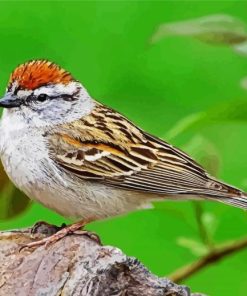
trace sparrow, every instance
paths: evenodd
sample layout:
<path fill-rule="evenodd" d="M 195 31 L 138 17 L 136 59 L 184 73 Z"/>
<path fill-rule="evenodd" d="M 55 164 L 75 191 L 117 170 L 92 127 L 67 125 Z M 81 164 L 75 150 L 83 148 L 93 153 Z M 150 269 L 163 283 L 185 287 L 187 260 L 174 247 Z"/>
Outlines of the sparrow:
<path fill-rule="evenodd" d="M 29 247 L 45 244 L 60 238 L 83 227 L 88 223 L 93 221 L 124 214 L 137 209 L 145 208 L 154 201 L 172 199 L 203 199 L 221 202 L 245 209 L 247 208 L 247 194 L 210 176 L 202 167 L 186 154 L 161 139 L 146 132 L 118 112 L 100 103 L 92 98 L 82 84 L 68 72 L 56 64 L 47 60 L 32 60 L 18 66 L 11 74 L 5 95 L 0 101 L 0 106 L 4 108 L 0 125 L 0 155 L 4 168 L 12 182 L 29 197 L 62 215 L 78 221 L 61 229 L 51 237 L 46 238 L 41 241 L 29 243 Z"/>

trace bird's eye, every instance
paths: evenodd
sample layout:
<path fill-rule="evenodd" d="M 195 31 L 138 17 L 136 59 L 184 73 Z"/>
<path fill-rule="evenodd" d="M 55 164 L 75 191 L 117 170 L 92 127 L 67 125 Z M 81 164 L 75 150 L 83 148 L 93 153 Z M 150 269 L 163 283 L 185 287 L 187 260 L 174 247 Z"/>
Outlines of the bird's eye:
<path fill-rule="evenodd" d="M 49 100 L 49 96 L 46 94 L 40 94 L 37 98 L 36 100 L 40 102 L 43 102 L 47 100 L 48 98 Z"/>

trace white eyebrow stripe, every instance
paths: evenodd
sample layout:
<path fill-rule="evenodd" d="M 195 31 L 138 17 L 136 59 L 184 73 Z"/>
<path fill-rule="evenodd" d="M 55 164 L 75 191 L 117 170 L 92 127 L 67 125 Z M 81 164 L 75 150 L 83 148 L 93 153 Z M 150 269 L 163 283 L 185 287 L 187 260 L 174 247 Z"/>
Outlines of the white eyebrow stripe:
<path fill-rule="evenodd" d="M 61 83 L 48 85 L 47 86 L 43 86 L 39 88 L 34 91 L 34 95 L 37 96 L 41 94 L 45 94 L 49 96 L 55 96 L 63 94 L 69 95 L 73 95 L 76 91 L 80 85 L 78 82 L 74 82 L 74 81 L 67 84 L 66 85 Z"/>
<path fill-rule="evenodd" d="M 30 96 L 33 92 L 32 90 L 19 90 L 17 93 L 18 96 L 22 97 L 26 97 Z"/>

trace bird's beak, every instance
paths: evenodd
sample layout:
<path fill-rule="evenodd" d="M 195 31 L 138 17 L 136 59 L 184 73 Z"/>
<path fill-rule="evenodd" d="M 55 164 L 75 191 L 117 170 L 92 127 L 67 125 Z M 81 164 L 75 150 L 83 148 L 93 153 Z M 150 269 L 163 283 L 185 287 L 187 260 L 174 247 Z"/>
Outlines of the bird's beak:
<path fill-rule="evenodd" d="M 19 99 L 15 96 L 7 93 L 0 101 L 0 107 L 9 108 L 19 107 L 21 104 L 21 100 Z"/>

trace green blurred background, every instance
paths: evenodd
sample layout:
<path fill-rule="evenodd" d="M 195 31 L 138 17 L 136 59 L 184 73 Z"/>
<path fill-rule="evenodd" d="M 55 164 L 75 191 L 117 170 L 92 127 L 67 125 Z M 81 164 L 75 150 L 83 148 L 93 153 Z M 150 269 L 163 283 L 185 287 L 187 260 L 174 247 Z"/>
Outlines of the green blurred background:
<path fill-rule="evenodd" d="M 149 41 L 160 23 L 179 21 L 214 14 L 229 14 L 247 22 L 247 1 L 168 1 L 162 2 L 148 1 L 48 2 L 0 1 L 1 16 L 0 21 L 0 87 L 3 94 L 11 71 L 20 63 L 33 58 L 46 58 L 58 63 L 68 70 L 83 83 L 93 97 L 123 113 L 147 131 L 161 137 L 186 150 L 225 181 L 247 190 L 247 93 L 240 85 L 240 81 L 247 73 L 247 57 L 236 54 L 232 49 L 226 46 L 213 46 L 191 38 L 177 36 L 166 38 L 154 44 Z M 91 224 L 87 228 L 98 233 L 104 243 L 119 247 L 129 255 L 137 257 L 153 272 L 160 276 L 167 275 L 183 265 L 195 260 L 200 252 L 197 246 L 184 247 L 196 241 L 200 244 L 200 238 L 195 216 L 195 204 L 191 202 L 164 202 L 155 205 L 154 209 L 136 212 L 129 215 Z M 247 283 L 247 250 L 244 250 L 212 266 L 208 267 L 184 282 L 194 291 L 199 291 L 211 295 L 246 295 Z M 0 197 L 0 229 L 18 228 L 31 225 L 40 220 L 61 224 L 65 219 L 39 205 L 34 203 L 21 212 L 26 205 L 25 199 L 15 192 L 2 176 L 2 193 Z M 241 210 L 218 203 L 205 202 L 200 204 L 205 215 L 212 238 L 216 243 L 243 237 L 247 232 L 247 215 Z M 174 133 L 180 121 L 185 118 L 186 123 L 193 115 L 201 112 L 208 118 L 186 128 L 182 125 L 183 132 Z M 180 243 L 187 240 L 191 243 Z"/>

